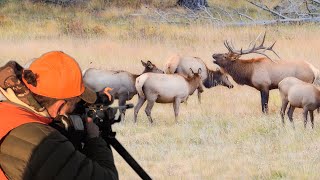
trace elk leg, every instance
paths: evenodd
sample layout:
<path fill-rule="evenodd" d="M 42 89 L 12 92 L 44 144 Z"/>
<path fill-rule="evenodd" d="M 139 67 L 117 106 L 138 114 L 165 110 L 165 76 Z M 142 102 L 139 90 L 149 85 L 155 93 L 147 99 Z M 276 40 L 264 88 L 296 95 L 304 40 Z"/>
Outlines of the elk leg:
<path fill-rule="evenodd" d="M 139 97 L 137 105 L 134 107 L 134 120 L 135 124 L 137 120 L 137 115 L 140 109 L 146 100 L 145 98 Z"/>
<path fill-rule="evenodd" d="M 151 123 L 153 123 L 153 121 L 151 115 L 151 111 L 154 105 L 155 101 L 151 100 L 148 100 L 146 110 L 145 108 L 145 113 L 146 113 L 148 118 Z"/>
<path fill-rule="evenodd" d="M 312 130 L 314 127 L 314 116 L 313 111 L 309 111 L 310 118 L 311 122 Z"/>
<path fill-rule="evenodd" d="M 287 113 L 290 121 L 291 121 L 293 128 L 295 128 L 293 120 L 293 114 L 295 107 L 294 107 L 290 105 L 289 108 L 288 112 Z"/>
<path fill-rule="evenodd" d="M 122 96 L 124 95 L 120 95 L 119 97 L 119 101 L 118 102 L 119 106 L 125 106 L 126 102 L 126 95 Z M 120 109 L 121 116 L 120 114 L 121 118 L 121 120 L 124 121 L 125 119 L 125 114 L 126 110 L 124 107 L 121 111 Z"/>
<path fill-rule="evenodd" d="M 282 120 L 282 124 L 284 125 L 285 124 L 284 117 L 286 109 L 288 104 L 288 100 L 282 100 L 282 106 L 280 112 Z"/>
<path fill-rule="evenodd" d="M 197 93 L 198 91 L 198 101 L 201 105 L 201 93 L 198 88 Z"/>
<path fill-rule="evenodd" d="M 176 97 L 173 103 L 173 105 L 175 116 L 175 122 L 178 123 L 178 120 L 179 108 L 181 101 L 181 99 L 177 98 Z"/>
<path fill-rule="evenodd" d="M 187 102 L 189 97 L 188 96 L 184 102 L 186 106 L 187 104 L 188 106 L 188 102 Z"/>
<path fill-rule="evenodd" d="M 308 116 L 308 110 L 304 108 L 303 112 L 304 120 L 304 128 L 306 128 Z"/>
<path fill-rule="evenodd" d="M 261 100 L 262 112 L 267 114 L 268 112 L 268 104 L 269 94 L 269 90 L 261 90 L 260 92 L 261 96 Z"/>

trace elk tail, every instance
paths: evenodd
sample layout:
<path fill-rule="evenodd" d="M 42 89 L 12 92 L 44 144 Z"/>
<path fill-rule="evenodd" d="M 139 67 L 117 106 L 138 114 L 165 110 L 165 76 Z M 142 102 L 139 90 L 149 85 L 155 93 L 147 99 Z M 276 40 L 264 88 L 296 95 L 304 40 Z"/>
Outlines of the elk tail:
<path fill-rule="evenodd" d="M 175 73 L 180 61 L 180 56 L 176 54 L 176 55 L 171 56 L 167 61 L 165 65 L 165 73 L 167 74 L 171 74 Z"/>
<path fill-rule="evenodd" d="M 316 86 L 320 86 L 320 70 L 313 66 L 312 64 L 308 63 L 307 63 L 312 70 L 314 74 L 314 79 L 313 84 L 318 85 Z"/>
<path fill-rule="evenodd" d="M 145 82 L 148 78 L 149 77 L 148 74 L 144 74 L 140 76 L 136 79 L 136 81 L 135 86 L 139 97 L 145 98 L 145 95 L 143 91 L 143 87 Z"/>
<path fill-rule="evenodd" d="M 316 69 L 314 82 L 312 83 L 318 86 L 320 86 L 320 73 L 319 69 Z"/>
<path fill-rule="evenodd" d="M 89 68 L 87 68 L 82 71 L 82 73 L 83 78 L 85 74 Z"/>

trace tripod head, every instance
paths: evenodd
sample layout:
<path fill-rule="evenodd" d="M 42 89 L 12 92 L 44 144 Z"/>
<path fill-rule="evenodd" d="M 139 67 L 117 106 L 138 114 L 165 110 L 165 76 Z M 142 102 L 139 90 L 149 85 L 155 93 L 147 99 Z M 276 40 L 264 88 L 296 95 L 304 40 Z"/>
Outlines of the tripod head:
<path fill-rule="evenodd" d="M 114 138 L 116 134 L 112 129 L 112 125 L 121 121 L 121 116 L 118 116 L 118 118 L 116 118 L 116 113 L 124 109 L 129 109 L 134 107 L 133 104 L 127 104 L 124 106 L 113 107 L 107 106 L 103 104 L 94 104 L 85 108 L 85 113 L 87 117 L 91 117 L 92 118 L 94 123 L 98 126 L 101 131 L 101 134 L 104 139 L 109 138 Z"/>
<path fill-rule="evenodd" d="M 110 107 L 114 100 L 112 96 L 111 101 L 105 94 L 97 93 L 97 97 L 98 97 L 95 103 L 93 104 L 89 104 L 82 100 L 78 103 L 76 105 L 75 110 L 73 113 L 73 117 L 74 115 L 82 117 L 82 119 L 88 117 L 92 118 L 94 123 L 98 126 L 101 132 L 102 137 L 106 140 L 108 140 L 105 138 L 111 137 L 115 137 L 116 133 L 112 131 L 112 125 L 121 121 L 122 121 L 121 116 L 116 117 L 117 112 L 127 109 L 133 108 L 135 106 L 132 104 L 127 104 L 123 106 Z"/>

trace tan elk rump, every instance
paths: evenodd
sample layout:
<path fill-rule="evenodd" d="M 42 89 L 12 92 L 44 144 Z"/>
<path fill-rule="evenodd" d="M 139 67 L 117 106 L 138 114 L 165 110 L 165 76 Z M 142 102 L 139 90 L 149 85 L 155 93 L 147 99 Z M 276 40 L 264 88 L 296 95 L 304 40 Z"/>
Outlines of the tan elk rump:
<path fill-rule="evenodd" d="M 252 87 L 260 91 L 261 99 L 262 112 L 267 113 L 268 109 L 269 90 L 276 89 L 278 88 L 278 83 L 283 79 L 287 77 L 295 77 L 303 81 L 310 83 L 319 82 L 319 70 L 309 63 L 305 61 L 295 61 L 281 60 L 274 63 L 267 55 L 266 58 L 238 59 L 245 54 L 256 53 L 260 54 L 265 55 L 264 52 L 268 50 L 274 52 L 272 48 L 273 48 L 274 44 L 269 47 L 264 47 L 263 45 L 265 38 L 265 34 L 262 41 L 262 43 L 258 46 L 254 46 L 247 50 L 242 50 L 242 49 L 238 51 L 234 50 L 233 45 L 230 45 L 226 40 L 225 44 L 226 48 L 230 51 L 228 53 L 214 54 L 211 56 L 215 59 L 213 62 L 218 65 L 226 71 L 234 80 L 236 82 L 241 85 L 247 85 Z"/>
<path fill-rule="evenodd" d="M 297 108 L 303 108 L 304 126 L 306 128 L 308 112 L 310 115 L 310 117 L 312 128 L 314 127 L 314 116 L 313 111 L 318 108 L 320 107 L 320 91 L 313 84 L 307 83 L 298 79 L 294 77 L 287 77 L 282 80 L 279 84 L 279 90 L 282 102 L 281 110 L 280 112 L 282 120 L 283 125 L 284 123 L 284 118 L 285 112 L 287 108 L 288 103 L 290 104 L 289 108 L 287 112 L 289 119 L 292 123 L 292 124 L 294 128 L 293 117 L 293 113 L 296 107 Z"/>
<path fill-rule="evenodd" d="M 147 106 L 145 110 L 149 120 L 152 124 L 153 120 L 151 116 L 151 111 L 153 106 L 155 102 L 160 103 L 173 103 L 174 112 L 175 114 L 175 119 L 177 123 L 177 118 L 179 113 L 179 109 L 180 103 L 185 102 L 188 96 L 193 94 L 197 88 L 200 92 L 203 91 L 202 86 L 201 75 L 200 77 L 201 69 L 197 73 L 193 73 L 192 76 L 187 78 L 178 74 L 162 74 L 146 73 L 140 76 L 136 80 L 136 88 L 138 92 L 139 99 L 137 104 L 134 109 L 134 120 L 136 123 L 138 112 L 146 100 L 147 102 Z"/>

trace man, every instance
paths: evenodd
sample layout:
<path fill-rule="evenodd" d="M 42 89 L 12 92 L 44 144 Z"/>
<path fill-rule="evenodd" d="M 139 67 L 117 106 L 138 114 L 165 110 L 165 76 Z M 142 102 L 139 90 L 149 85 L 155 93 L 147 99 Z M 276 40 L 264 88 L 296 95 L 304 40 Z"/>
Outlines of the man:
<path fill-rule="evenodd" d="M 79 152 L 68 139 L 55 129 L 48 125 L 60 117 L 68 118 L 68 114 L 72 112 L 76 103 L 82 99 L 90 104 L 96 101 L 96 94 L 83 85 L 81 71 L 76 61 L 65 53 L 54 51 L 43 55 L 31 64 L 29 70 L 25 70 L 22 75 L 22 80 L 30 91 L 33 97 L 43 108 L 38 109 L 28 105 L 19 100 L 19 97 L 12 95 L 12 91 L 0 88 L 1 92 L 11 101 L 0 102 L 0 164 L 2 171 L 0 169 L 0 179 L 25 179 L 30 180 L 69 179 L 118 179 L 118 174 L 114 162 L 112 152 L 109 146 L 99 135 L 99 130 L 89 117 L 86 124 L 87 132 L 86 142 L 83 149 L 83 153 Z"/>

